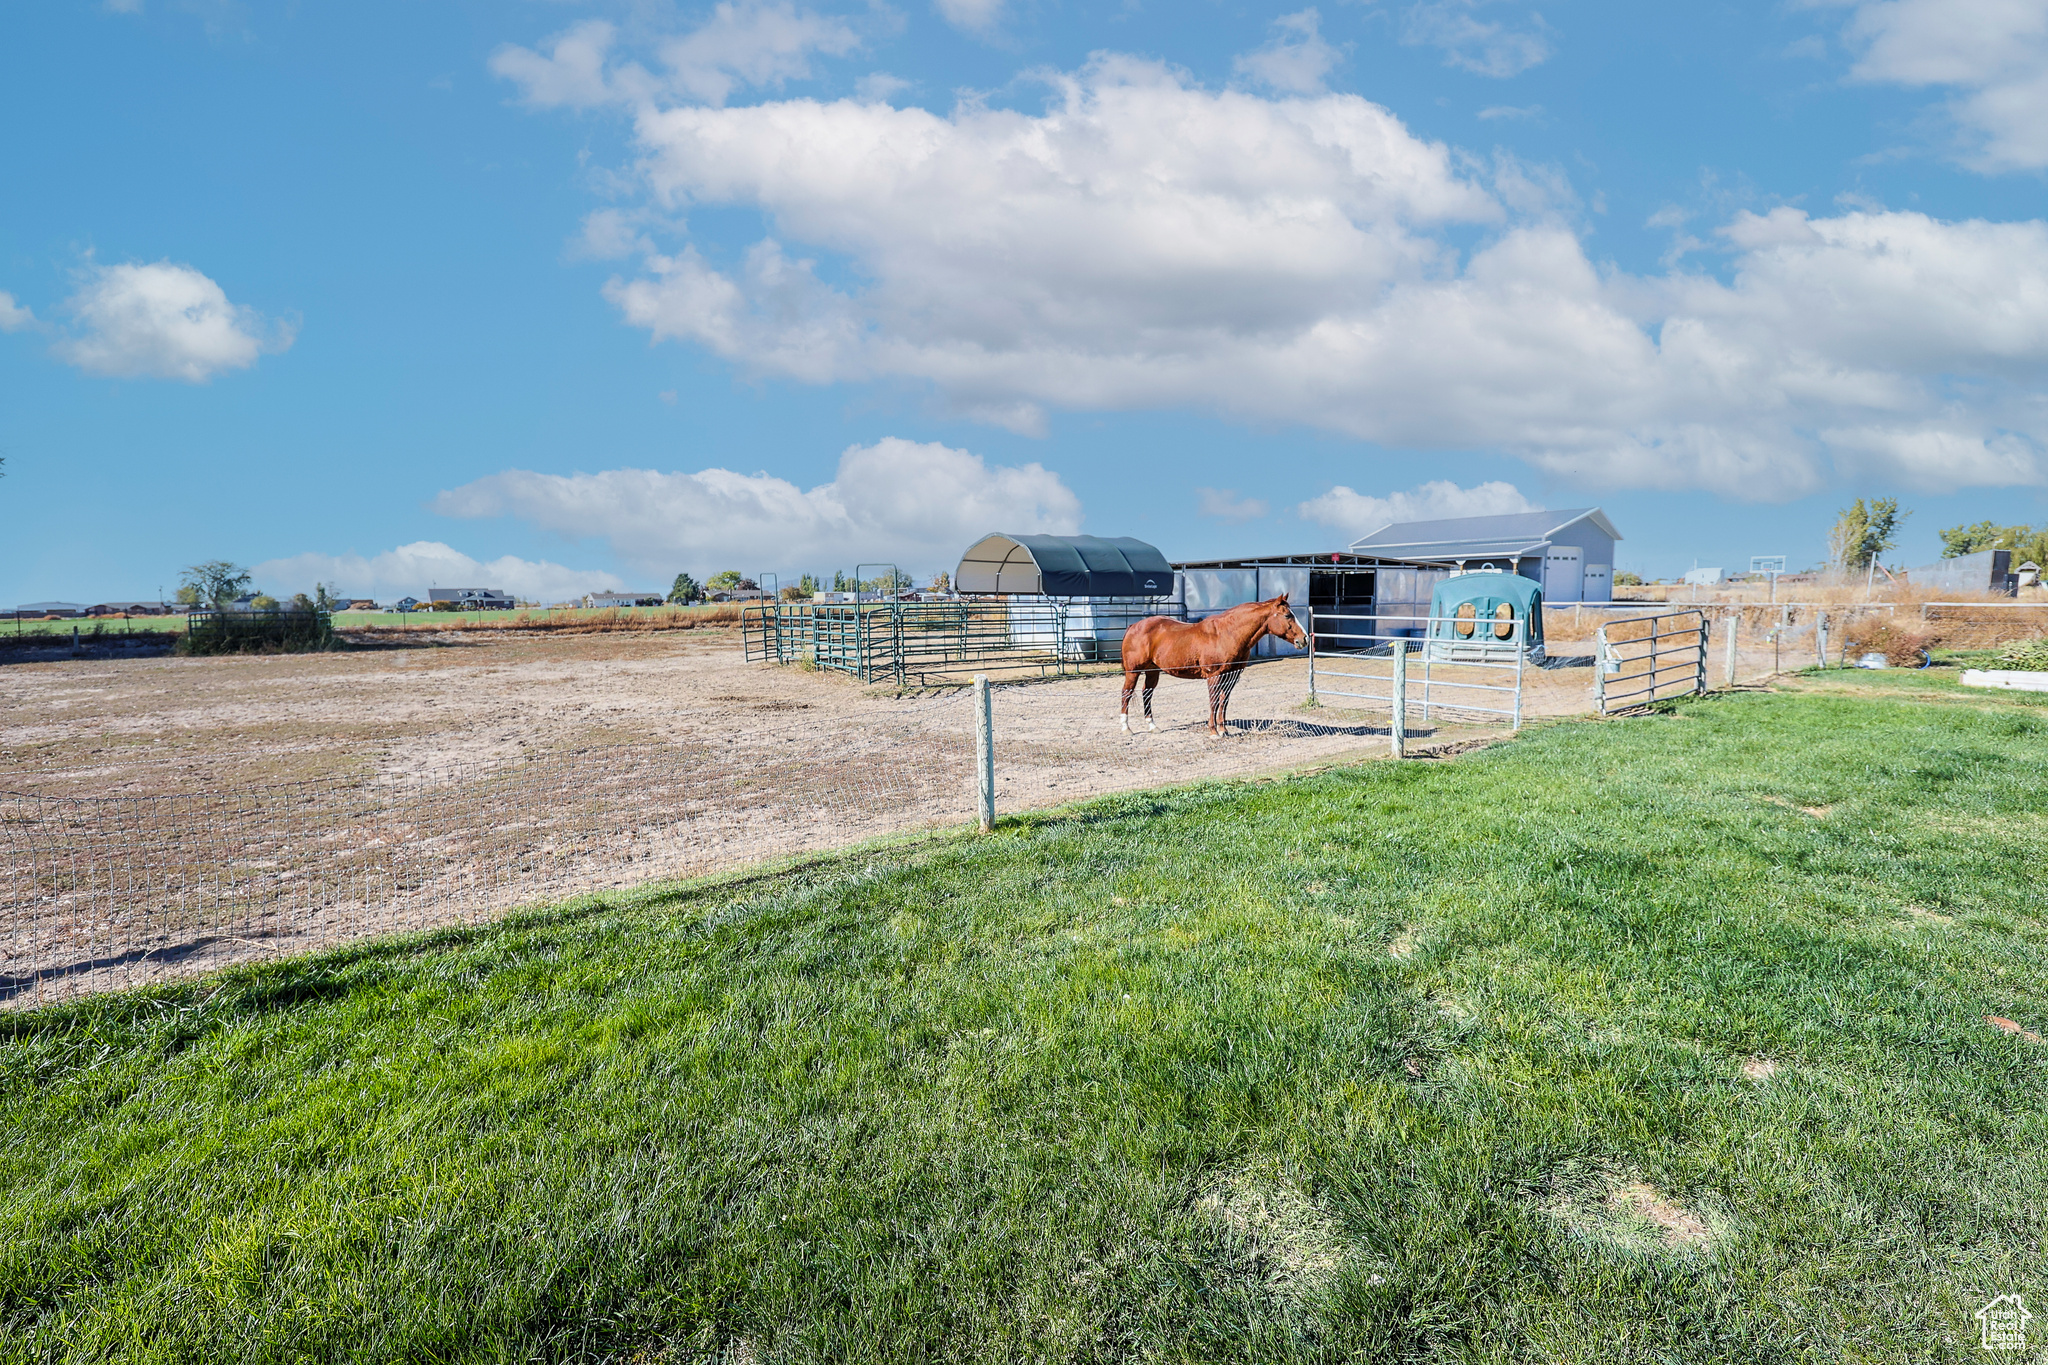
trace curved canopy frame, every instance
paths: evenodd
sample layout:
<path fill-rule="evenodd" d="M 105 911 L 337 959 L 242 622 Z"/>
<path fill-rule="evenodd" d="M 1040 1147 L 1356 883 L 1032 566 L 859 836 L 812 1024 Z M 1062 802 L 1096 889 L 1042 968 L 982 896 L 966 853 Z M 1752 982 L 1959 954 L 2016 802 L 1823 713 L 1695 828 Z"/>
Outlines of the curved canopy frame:
<path fill-rule="evenodd" d="M 1016 535 L 993 533 L 979 540 L 964 553 L 953 578 L 956 592 L 980 594 L 1026 594 L 1071 597 L 1164 596 L 1173 590 L 1173 571 L 1158 548 L 1131 537 Z"/>

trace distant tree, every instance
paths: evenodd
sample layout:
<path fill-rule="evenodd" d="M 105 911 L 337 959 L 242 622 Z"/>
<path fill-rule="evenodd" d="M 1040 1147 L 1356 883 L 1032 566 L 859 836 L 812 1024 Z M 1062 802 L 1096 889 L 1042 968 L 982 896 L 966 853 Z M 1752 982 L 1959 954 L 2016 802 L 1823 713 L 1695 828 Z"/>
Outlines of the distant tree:
<path fill-rule="evenodd" d="M 1901 512 L 1895 498 L 1858 500 L 1840 513 L 1829 539 L 1830 560 L 1844 570 L 1864 571 L 1886 551 L 1894 547 L 1899 525 L 1911 512 Z"/>
<path fill-rule="evenodd" d="M 313 599 L 313 608 L 320 611 L 333 611 L 345 606 L 345 600 L 335 595 L 330 586 L 324 583 L 316 583 Z"/>
<path fill-rule="evenodd" d="M 1644 581 L 1639 574 L 1626 570 L 1615 570 L 1611 580 L 1613 586 L 1641 586 Z"/>
<path fill-rule="evenodd" d="M 820 580 L 810 574 L 806 573 L 801 576 L 796 586 L 803 599 L 814 597 L 821 588 Z"/>
<path fill-rule="evenodd" d="M 1944 543 L 1943 558 L 1951 558 L 1983 551 L 2001 549 L 2010 551 L 2014 566 L 2030 561 L 2038 565 L 2048 564 L 2048 523 L 2036 529 L 2023 525 L 2000 525 L 1987 520 L 1970 525 L 1947 528 L 1939 532 Z"/>
<path fill-rule="evenodd" d="M 934 576 L 931 585 L 931 592 L 942 594 L 946 594 L 952 591 L 950 576 L 946 571 L 938 571 Z"/>
<path fill-rule="evenodd" d="M 668 602 L 680 605 L 686 605 L 702 595 L 703 589 L 692 576 L 685 572 L 677 573 L 667 598 Z"/>
<path fill-rule="evenodd" d="M 832 591 L 837 592 L 844 592 L 852 590 L 848 580 L 843 572 L 835 571 L 833 578 L 833 584 Z"/>
<path fill-rule="evenodd" d="M 276 598 L 267 594 L 258 593 L 250 600 L 251 609 L 262 611 L 272 611 L 278 608 L 279 604 Z"/>
<path fill-rule="evenodd" d="M 739 589 L 746 581 L 738 570 L 726 570 L 713 575 L 706 581 L 705 588 L 710 591 L 729 591 Z"/>
<path fill-rule="evenodd" d="M 294 595 L 290 601 L 289 606 L 291 610 L 299 612 L 311 612 L 317 609 L 314 599 L 303 591 Z"/>
<path fill-rule="evenodd" d="M 205 606 L 217 610 L 222 609 L 249 590 L 254 576 L 248 569 L 228 561 L 205 561 L 182 570 L 178 600 L 182 603 Z"/>

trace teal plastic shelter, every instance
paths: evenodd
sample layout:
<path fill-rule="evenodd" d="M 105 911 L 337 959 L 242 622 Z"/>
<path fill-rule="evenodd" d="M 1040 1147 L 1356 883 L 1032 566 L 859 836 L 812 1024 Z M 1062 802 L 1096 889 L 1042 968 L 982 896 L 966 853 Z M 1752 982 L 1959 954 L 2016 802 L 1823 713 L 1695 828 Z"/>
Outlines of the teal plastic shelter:
<path fill-rule="evenodd" d="M 1430 660 L 1445 662 L 1510 662 L 1520 653 L 1533 663 L 1544 661 L 1542 587 L 1537 581 L 1511 572 L 1482 571 L 1453 574 L 1434 589 L 1424 647 Z"/>

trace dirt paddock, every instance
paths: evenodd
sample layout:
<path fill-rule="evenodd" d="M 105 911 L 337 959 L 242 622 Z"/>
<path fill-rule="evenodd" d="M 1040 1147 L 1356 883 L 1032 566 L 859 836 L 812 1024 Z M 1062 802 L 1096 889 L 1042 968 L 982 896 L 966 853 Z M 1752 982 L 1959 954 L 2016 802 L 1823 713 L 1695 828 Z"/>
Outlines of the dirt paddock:
<path fill-rule="evenodd" d="M 453 634 L 399 648 L 369 648 L 329 654 L 193 658 L 62 659 L 0 666 L 0 789 L 56 796 L 132 795 L 249 789 L 287 781 L 427 775 L 480 761 L 600 744 L 714 745 L 731 754 L 878 762 L 878 730 L 965 741 L 972 723 L 964 694 L 952 688 L 902 696 L 834 674 L 743 661 L 736 631 L 580 635 Z M 1328 696 L 1322 708 L 1306 708 L 1307 666 L 1299 658 L 1250 668 L 1232 700 L 1233 736 L 1220 742 L 1204 736 L 1205 695 L 1201 684 L 1166 679 L 1155 696 L 1159 732 L 1123 735 L 1117 725 L 1120 679 L 1113 673 L 1001 687 L 995 701 L 1000 799 L 1007 809 L 1168 782 L 1278 770 L 1386 751 L 1385 709 Z M 1591 668 L 1570 666 L 1528 671 L 1524 706 L 1530 716 L 1574 714 L 1590 706 Z M 1460 741 L 1492 729 L 1435 718 L 1409 731 L 1422 744 Z"/>

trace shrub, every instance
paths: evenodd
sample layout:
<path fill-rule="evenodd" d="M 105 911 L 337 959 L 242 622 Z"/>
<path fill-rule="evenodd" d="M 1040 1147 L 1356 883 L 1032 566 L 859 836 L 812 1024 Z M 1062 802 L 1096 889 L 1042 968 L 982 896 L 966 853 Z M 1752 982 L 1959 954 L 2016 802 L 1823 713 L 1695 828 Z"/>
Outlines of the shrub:
<path fill-rule="evenodd" d="M 1916 667 L 1923 663 L 1931 635 L 1905 630 L 1889 617 L 1875 617 L 1851 623 L 1844 636 L 1852 656 L 1865 653 L 1881 653 L 1893 667 Z"/>

